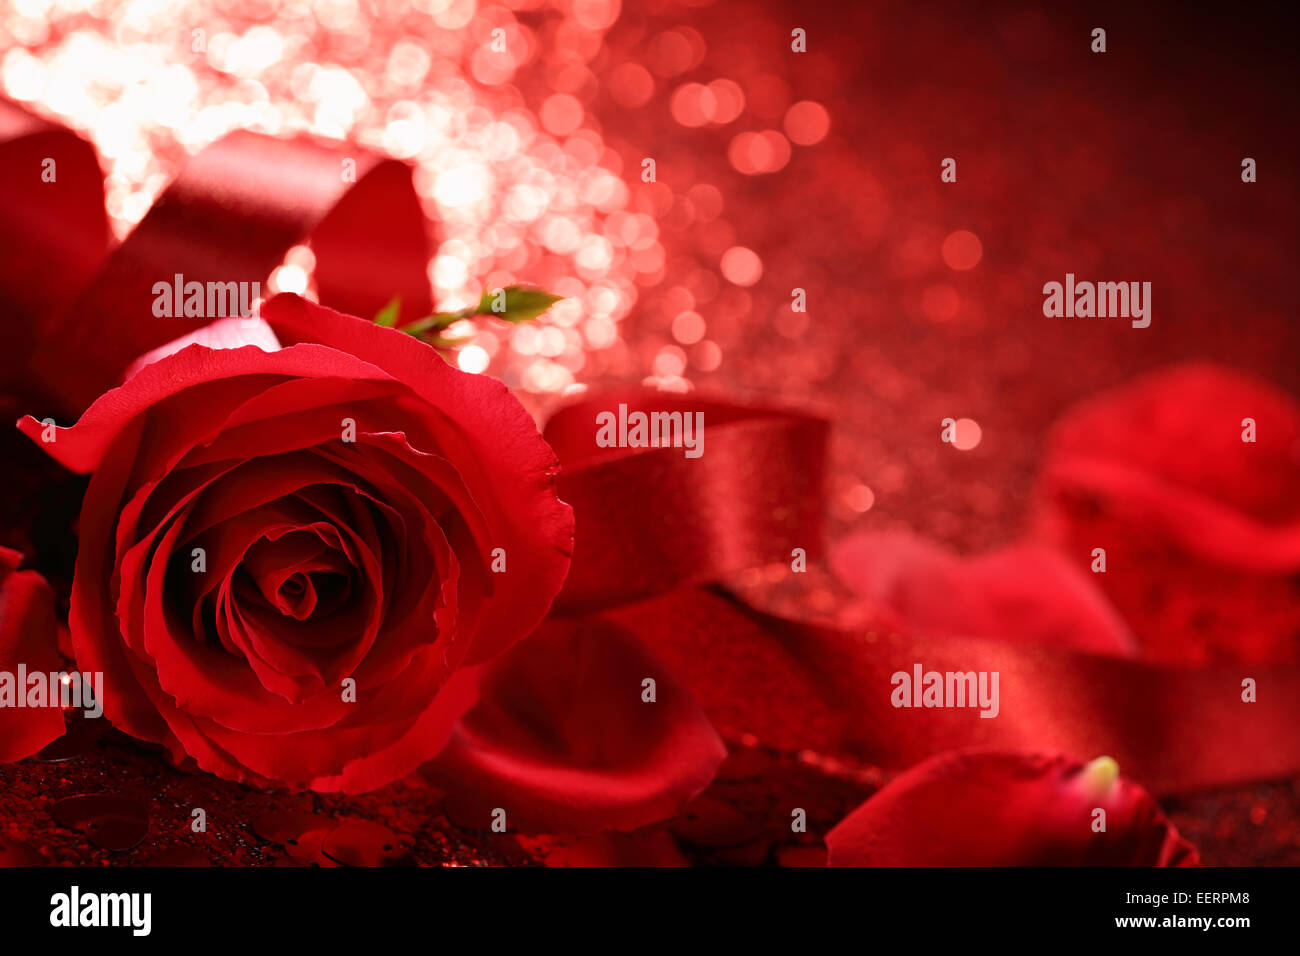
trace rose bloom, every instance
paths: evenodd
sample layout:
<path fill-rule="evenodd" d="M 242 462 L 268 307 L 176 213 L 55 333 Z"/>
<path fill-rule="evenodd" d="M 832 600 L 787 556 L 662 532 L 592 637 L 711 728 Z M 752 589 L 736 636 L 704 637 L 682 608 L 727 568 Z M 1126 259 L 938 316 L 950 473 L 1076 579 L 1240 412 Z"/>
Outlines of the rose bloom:
<path fill-rule="evenodd" d="M 263 347 L 210 348 L 198 343 L 148 358 L 124 384 L 97 399 L 73 428 L 59 428 L 45 450 L 70 469 L 92 475 L 83 505 L 69 625 L 79 668 L 104 671 L 104 710 L 118 729 L 166 748 L 174 760 L 252 785 L 360 792 L 402 778 L 443 749 L 456 722 L 477 700 L 478 666 L 527 636 L 545 616 L 567 573 L 573 534 L 572 510 L 555 496 L 556 459 L 527 412 L 499 381 L 460 372 L 413 338 L 284 294 L 268 302 L 261 313 L 288 348 L 264 331 Z M 27 417 L 22 430 L 40 442 L 43 425 Z"/>

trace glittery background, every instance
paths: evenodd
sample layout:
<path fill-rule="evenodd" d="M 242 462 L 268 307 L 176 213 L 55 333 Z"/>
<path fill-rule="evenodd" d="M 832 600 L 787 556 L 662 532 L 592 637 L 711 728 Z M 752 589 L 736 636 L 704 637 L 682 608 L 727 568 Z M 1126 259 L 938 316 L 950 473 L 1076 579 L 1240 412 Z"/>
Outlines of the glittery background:
<path fill-rule="evenodd" d="M 416 186 L 435 231 L 428 273 L 440 307 L 468 306 L 486 289 L 526 281 L 569 297 L 539 323 L 478 326 L 456 362 L 503 378 L 539 416 L 584 387 L 629 381 L 815 406 L 835 420 L 829 530 L 907 528 L 970 552 L 1016 538 L 1048 424 L 1074 400 L 1181 357 L 1212 357 L 1300 392 L 1300 328 L 1295 321 L 1297 79 L 1281 4 L 1240 16 L 1201 14 L 1190 5 L 895 4 L 578 0 L 248 3 L 9 0 L 0 11 L 0 80 L 6 95 L 89 136 L 102 159 L 111 224 L 120 238 L 141 218 L 186 157 L 234 128 L 352 138 L 417 165 Z M 32 761 L 0 769 L 5 814 L 0 845 L 42 847 L 58 862 L 146 861 L 167 853 L 218 863 L 323 862 L 319 852 L 288 853 L 253 822 L 284 809 L 379 821 L 413 843 L 419 862 L 565 862 L 592 848 L 460 829 L 441 815 L 438 795 L 420 777 L 362 798 L 278 797 L 171 770 L 131 743 L 114 739 L 60 763 Z M 817 862 L 817 837 L 880 784 L 881 774 L 804 755 L 774 753 L 732 734 L 736 754 L 685 819 L 599 850 L 710 862 Z M 1300 863 L 1300 782 L 1162 801 L 1207 863 Z M 1042 318 L 1041 284 L 1070 270 L 1084 278 L 1149 278 L 1154 288 L 1152 325 Z M 97 789 L 125 793 L 152 807 L 148 835 L 126 856 L 106 850 L 50 817 L 54 799 Z M 770 823 L 776 793 L 802 793 L 814 832 L 799 846 Z M 270 278 L 270 289 L 311 292 L 312 253 L 300 246 Z M 769 596 L 808 614 L 830 613 L 838 595 L 815 573 L 812 588 Z M 946 416 L 975 422 L 961 451 L 934 441 Z M 198 842 L 186 808 L 205 806 L 211 831 Z M 1108 29 L 1109 52 L 1091 55 L 1086 38 L 1095 25 Z M 1259 183 L 1241 184 L 1241 157 L 1258 159 Z M 940 183 L 941 158 L 957 158 L 958 182 Z M 808 53 L 790 51 L 791 28 L 807 30 Z M 808 312 L 791 312 L 793 289 L 806 290 Z M 654 159 L 657 182 L 642 183 L 643 160 Z M 762 573 L 740 583 L 763 592 Z"/>

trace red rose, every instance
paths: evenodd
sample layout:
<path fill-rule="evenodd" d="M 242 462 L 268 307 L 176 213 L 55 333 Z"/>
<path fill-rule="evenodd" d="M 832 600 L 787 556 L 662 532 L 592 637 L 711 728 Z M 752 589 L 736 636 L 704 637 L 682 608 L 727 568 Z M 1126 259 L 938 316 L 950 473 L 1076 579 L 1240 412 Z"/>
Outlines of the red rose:
<path fill-rule="evenodd" d="M 0 547 L 0 671 L 5 672 L 18 694 L 26 694 L 26 688 L 16 684 L 20 664 L 29 673 L 49 674 L 60 670 L 52 590 L 36 571 L 18 571 L 22 555 L 11 549 Z M 17 760 L 35 753 L 63 733 L 65 720 L 59 707 L 18 707 L 15 699 L 14 706 L 0 705 L 0 763 Z"/>
<path fill-rule="evenodd" d="M 104 672 L 104 710 L 118 728 L 221 776 L 254 784 L 356 793 L 405 776 L 443 747 L 456 721 L 476 700 L 477 667 L 528 635 L 545 616 L 567 573 L 573 533 L 572 511 L 554 494 L 556 459 L 527 413 L 499 381 L 459 372 L 412 337 L 286 295 L 268 302 L 261 313 L 292 346 L 277 350 L 188 346 L 146 365 L 43 447 L 66 467 L 92 475 L 84 502 L 69 626 L 80 669 Z M 39 442 L 42 425 L 27 417 L 22 430 Z"/>
<path fill-rule="evenodd" d="M 1162 866 L 1196 864 L 1198 854 L 1178 833 L 1144 789 L 1118 776 L 1118 766 L 1107 757 L 1088 763 L 1061 755 L 979 752 L 943 753 L 908 770 L 866 801 L 826 835 L 830 865 L 953 865 L 957 866 L 1052 865 Z"/>

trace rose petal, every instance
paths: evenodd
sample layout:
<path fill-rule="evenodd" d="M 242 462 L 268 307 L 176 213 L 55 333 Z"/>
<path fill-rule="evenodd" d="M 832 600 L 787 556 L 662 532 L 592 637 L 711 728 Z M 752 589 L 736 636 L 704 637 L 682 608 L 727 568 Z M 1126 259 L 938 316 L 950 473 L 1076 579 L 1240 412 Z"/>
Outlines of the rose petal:
<path fill-rule="evenodd" d="M 1123 470 L 1131 481 L 1149 478 L 1180 492 L 1249 518 L 1255 533 L 1263 535 L 1289 527 L 1294 537 L 1300 517 L 1300 502 L 1295 493 L 1300 484 L 1300 401 L 1265 381 L 1206 361 L 1163 368 L 1079 403 L 1065 413 L 1053 428 L 1044 460 L 1048 474 L 1067 465 L 1108 464 Z M 1256 421 L 1255 442 L 1243 442 L 1243 418 Z M 1213 553 L 1230 542 L 1204 542 Z M 1300 550 L 1293 550 L 1293 561 L 1300 561 Z M 1186 528 L 1190 537 L 1201 529 Z"/>
<path fill-rule="evenodd" d="M 1057 553 L 1041 547 L 1019 546 L 963 560 L 937 545 L 907 534 L 866 532 L 849 538 L 832 549 L 831 565 L 839 577 L 868 600 L 889 611 L 894 628 L 905 633 L 945 636 L 987 637 L 1044 644 L 1118 656 L 1135 656 L 1137 647 L 1123 622 L 1089 578 Z"/>
<path fill-rule="evenodd" d="M 29 844 L 19 841 L 5 839 L 0 842 L 0 867 L 32 867 L 49 865 L 49 860 L 40 854 L 38 850 Z"/>
<path fill-rule="evenodd" d="M 984 752 L 944 753 L 917 765 L 882 788 L 826 835 L 830 865 L 939 866 L 1065 865 L 1132 866 L 1191 865 L 1197 861 L 1197 853 L 1179 834 L 1144 789 L 1120 777 L 1108 757 L 1090 764 L 1062 755 Z M 1097 808 L 1105 811 L 1105 832 L 1094 830 Z"/>
<path fill-rule="evenodd" d="M 412 861 L 410 844 L 388 828 L 370 821 L 360 820 L 346 820 L 328 832 L 322 844 L 322 853 L 335 861 L 347 866 L 389 866 L 406 864 Z"/>
<path fill-rule="evenodd" d="M 152 350 L 137 358 L 126 370 L 122 380 L 129 379 L 144 367 L 193 344 L 197 344 L 213 349 L 228 349 L 252 345 L 268 352 L 280 350 L 281 346 L 270 326 L 261 318 L 253 316 L 223 318 Z"/>
<path fill-rule="evenodd" d="M 115 794 L 95 793 L 64 798 L 51 806 L 50 814 L 62 826 L 83 831 L 89 841 L 102 848 L 119 851 L 131 849 L 146 836 L 149 826 L 148 807 L 140 800 Z"/>
<path fill-rule="evenodd" d="M 213 865 L 211 859 L 204 853 L 192 847 L 180 845 L 162 851 L 146 860 L 142 865 L 152 867 L 208 867 Z"/>
<path fill-rule="evenodd" d="M 0 548 L 0 670 L 12 676 L 14 694 L 26 696 L 27 688 L 16 686 L 19 665 L 25 665 L 27 672 L 47 675 L 60 671 L 52 589 L 36 571 L 17 571 L 22 555 L 8 548 Z M 0 710 L 0 762 L 16 761 L 35 753 L 64 734 L 64 717 L 60 708 L 51 706 L 41 707 L 2 706 Z"/>
<path fill-rule="evenodd" d="M 505 808 L 508 827 L 532 831 L 582 833 L 605 828 L 632 829 L 670 816 L 708 784 L 725 756 L 725 747 L 694 700 L 640 644 L 621 631 L 598 620 L 551 620 L 504 658 L 486 668 L 481 704 L 462 719 L 445 751 L 427 768 L 428 775 L 449 791 L 448 812 L 461 824 L 488 829 L 494 808 Z M 656 681 L 656 701 L 643 702 L 643 681 L 649 677 Z"/>
<path fill-rule="evenodd" d="M 1096 547 L 1106 550 L 1107 572 L 1094 578 L 1141 640 L 1144 656 L 1156 661 L 1202 666 L 1221 661 L 1254 664 L 1300 660 L 1300 594 L 1295 585 L 1300 557 L 1300 403 L 1269 384 L 1209 363 L 1196 363 L 1160 370 L 1079 404 L 1064 415 L 1051 432 L 1038 489 L 1034 534 L 1085 564 Z M 1255 442 L 1242 441 L 1245 418 L 1255 420 Z"/>
<path fill-rule="evenodd" d="M 546 855 L 544 862 L 547 867 L 629 866 L 648 867 L 689 867 L 690 863 L 669 834 L 661 831 L 643 833 L 600 832 L 557 847 Z"/>
<path fill-rule="evenodd" d="M 261 838 L 273 843 L 285 844 L 312 830 L 327 829 L 335 824 L 335 819 L 303 811 L 272 811 L 255 818 L 251 824 L 253 831 Z"/>
<path fill-rule="evenodd" d="M 324 854 L 323 849 L 324 842 L 333 826 L 325 828 L 307 831 L 287 841 L 285 849 L 289 857 L 301 866 L 337 867 L 343 865 Z"/>
<path fill-rule="evenodd" d="M 241 397 L 245 400 L 273 384 L 265 376 L 335 377 L 368 382 L 391 382 L 393 378 L 374 365 L 335 349 L 306 344 L 269 353 L 256 346 L 214 350 L 195 344 L 147 365 L 120 386 L 101 395 L 71 428 L 58 428 L 54 441 L 40 443 L 49 454 L 72 471 L 85 474 L 95 470 L 127 424 L 148 410 L 152 415 L 165 400 L 195 388 L 206 387 L 186 400 L 179 416 L 229 415 L 230 404 Z M 150 437 L 189 438 L 202 427 L 203 418 L 196 418 L 183 429 L 153 429 Z M 30 415 L 19 421 L 19 428 L 37 443 L 45 426 Z M 214 402 L 209 392 L 221 399 Z M 202 394 L 207 401 L 195 400 Z"/>

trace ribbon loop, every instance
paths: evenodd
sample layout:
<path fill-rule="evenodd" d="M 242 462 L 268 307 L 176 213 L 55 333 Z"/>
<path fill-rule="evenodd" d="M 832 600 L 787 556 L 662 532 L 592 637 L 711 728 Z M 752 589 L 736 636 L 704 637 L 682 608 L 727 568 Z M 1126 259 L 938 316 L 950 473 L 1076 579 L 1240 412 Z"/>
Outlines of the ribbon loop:
<path fill-rule="evenodd" d="M 0 203 L 0 314 L 3 318 L 5 348 L 0 351 L 0 389 L 22 392 L 30 387 L 28 366 L 34 349 L 47 335 L 46 325 L 67 308 L 104 259 L 111 242 L 102 189 L 103 178 L 93 146 L 70 130 L 52 123 L 0 98 L 0 175 L 5 185 L 4 203 Z"/>
<path fill-rule="evenodd" d="M 64 413 L 76 413 L 120 380 L 121 372 L 137 357 L 223 316 L 155 317 L 156 283 L 244 283 L 262 283 L 293 245 L 310 240 L 317 261 L 320 302 L 350 314 L 371 315 L 396 295 L 414 313 L 432 309 L 427 272 L 428 237 L 425 219 L 406 164 L 350 146 L 301 137 L 285 140 L 239 130 L 208 146 L 190 160 L 136 228 L 117 248 L 108 253 L 102 177 L 89 143 L 8 103 L 0 103 L 0 167 L 18 187 L 15 201 L 4 204 L 0 245 L 0 295 L 20 305 L 28 330 L 1 371 L 6 382 L 15 382 L 24 364 L 29 368 L 28 384 Z M 55 184 L 40 181 L 40 154 L 57 155 L 58 175 Z"/>
<path fill-rule="evenodd" d="M 799 546 L 812 558 L 821 552 L 825 444 L 829 423 L 809 415 L 660 392 L 633 390 L 595 396 L 557 412 L 543 432 L 564 465 L 559 480 L 560 496 L 574 506 L 577 529 L 573 564 L 556 607 L 565 612 L 589 611 L 664 592 L 682 584 L 715 581 L 756 566 L 791 559 L 791 550 Z M 618 412 L 625 405 L 628 414 L 703 414 L 703 439 L 701 457 L 688 458 L 681 447 L 603 448 L 597 444 L 597 414 Z"/>

